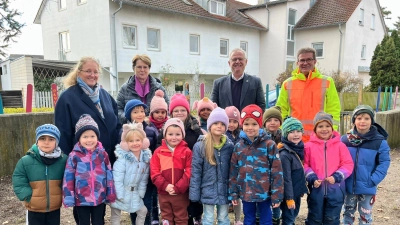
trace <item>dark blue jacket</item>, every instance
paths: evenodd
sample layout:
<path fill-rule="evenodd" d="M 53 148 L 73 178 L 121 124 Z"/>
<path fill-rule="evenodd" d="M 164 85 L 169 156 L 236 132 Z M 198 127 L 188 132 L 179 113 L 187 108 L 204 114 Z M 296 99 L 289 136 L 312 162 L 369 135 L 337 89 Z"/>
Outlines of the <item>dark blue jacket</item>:
<path fill-rule="evenodd" d="M 193 149 L 192 166 L 189 193 L 189 199 L 192 201 L 199 201 L 204 204 L 213 205 L 221 205 L 228 204 L 228 189 L 229 179 L 230 161 L 234 146 L 232 142 L 226 137 L 226 142 L 220 150 L 214 149 L 214 154 L 217 165 L 211 165 L 205 157 L 204 135 L 201 135 L 198 140 Z"/>
<path fill-rule="evenodd" d="M 104 89 L 100 89 L 100 101 L 105 119 L 102 118 L 100 113 L 90 98 L 83 91 L 78 84 L 70 87 L 61 94 L 57 102 L 55 109 L 55 124 L 60 131 L 61 135 L 59 146 L 65 154 L 69 154 L 78 140 L 75 140 L 75 126 L 77 122 L 82 114 L 89 114 L 95 121 L 98 125 L 100 134 L 99 140 L 102 144 L 109 156 L 111 163 L 115 162 L 115 156 L 113 152 L 115 149 L 116 144 L 120 142 L 120 136 L 118 135 L 121 128 L 121 125 L 118 119 L 118 111 L 116 101 Z"/>
<path fill-rule="evenodd" d="M 364 139 L 362 143 L 357 146 L 353 146 L 349 141 L 346 134 L 342 136 L 341 141 L 348 147 L 354 163 L 354 169 L 352 175 L 345 180 L 347 193 L 352 194 L 364 194 L 375 195 L 376 193 L 378 184 L 385 178 L 390 164 L 390 148 L 386 140 L 388 136 L 387 132 L 379 125 L 375 123 L 375 124 L 371 126 L 369 133 L 362 135 Z"/>

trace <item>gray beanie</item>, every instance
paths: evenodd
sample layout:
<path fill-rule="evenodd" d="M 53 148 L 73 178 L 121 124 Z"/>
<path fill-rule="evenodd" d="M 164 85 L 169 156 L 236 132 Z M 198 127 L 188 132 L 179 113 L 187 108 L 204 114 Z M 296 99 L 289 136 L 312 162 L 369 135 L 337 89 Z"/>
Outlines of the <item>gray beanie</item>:
<path fill-rule="evenodd" d="M 375 113 L 373 109 L 373 108 L 368 105 L 358 105 L 353 111 L 352 118 L 352 122 L 354 125 L 356 117 L 361 114 L 368 114 L 371 118 L 371 124 L 373 124 L 375 123 L 374 119 Z"/>

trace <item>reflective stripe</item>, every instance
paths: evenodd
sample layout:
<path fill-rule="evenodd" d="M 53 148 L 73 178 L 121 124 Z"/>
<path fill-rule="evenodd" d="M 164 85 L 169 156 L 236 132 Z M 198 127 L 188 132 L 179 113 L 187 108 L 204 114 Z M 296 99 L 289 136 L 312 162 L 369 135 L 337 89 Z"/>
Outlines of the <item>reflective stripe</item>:
<path fill-rule="evenodd" d="M 292 79 L 290 79 L 286 84 L 286 89 L 288 94 L 288 98 L 287 98 L 289 109 L 288 116 L 291 116 L 292 112 L 290 102 L 290 98 L 292 90 Z"/>
<path fill-rule="evenodd" d="M 320 107 L 321 105 L 320 111 L 325 111 L 325 97 L 328 85 L 328 81 L 326 76 L 322 76 L 321 89 L 321 98 L 320 100 L 321 102 Z"/>

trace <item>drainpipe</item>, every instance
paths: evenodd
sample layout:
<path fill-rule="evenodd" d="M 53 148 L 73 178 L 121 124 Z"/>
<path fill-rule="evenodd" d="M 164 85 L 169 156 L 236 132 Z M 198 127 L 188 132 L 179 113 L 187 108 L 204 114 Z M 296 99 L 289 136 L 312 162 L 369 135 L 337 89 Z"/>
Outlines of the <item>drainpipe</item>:
<path fill-rule="evenodd" d="M 116 93 L 118 90 L 119 85 L 118 82 L 118 77 L 117 60 L 116 37 L 116 31 L 115 16 L 122 8 L 123 1 L 121 0 L 119 2 L 119 8 L 113 13 L 112 18 L 113 29 L 112 30 L 112 34 L 114 42 L 114 52 L 113 56 L 115 64 L 114 63 L 115 71 L 115 76 L 114 76 L 116 80 L 115 85 L 116 83 Z"/>
<path fill-rule="evenodd" d="M 269 11 L 268 7 L 266 3 L 266 9 L 268 12 L 268 19 L 267 26 L 267 30 L 269 30 L 270 18 L 270 9 Z"/>
<path fill-rule="evenodd" d="M 342 40 L 342 36 L 343 34 L 341 28 L 341 23 L 339 23 L 340 40 L 339 46 L 339 50 L 338 63 L 338 73 L 340 72 L 341 56 Z"/>

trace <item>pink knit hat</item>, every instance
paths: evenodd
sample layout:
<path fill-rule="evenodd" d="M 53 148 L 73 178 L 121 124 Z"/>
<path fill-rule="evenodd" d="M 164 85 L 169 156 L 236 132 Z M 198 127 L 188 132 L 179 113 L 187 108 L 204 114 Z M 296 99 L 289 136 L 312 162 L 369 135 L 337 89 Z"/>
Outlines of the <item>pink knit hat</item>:
<path fill-rule="evenodd" d="M 236 121 L 239 123 L 240 123 L 240 113 L 238 109 L 234 106 L 230 106 L 228 107 L 225 108 L 226 115 L 227 113 L 228 118 Z"/>
<path fill-rule="evenodd" d="M 217 107 L 217 104 L 212 102 L 208 97 L 204 97 L 204 98 L 198 101 L 194 101 L 192 109 L 195 110 L 197 110 L 198 116 L 202 109 L 207 108 L 211 110 L 211 111 Z"/>
<path fill-rule="evenodd" d="M 166 102 L 164 98 L 164 93 L 162 90 L 158 90 L 155 92 L 155 96 L 152 99 L 150 105 L 150 116 L 154 111 L 159 110 L 164 110 L 168 112 L 168 107 Z"/>
<path fill-rule="evenodd" d="M 125 139 L 128 132 L 132 130 L 136 130 L 140 132 L 144 137 L 142 145 L 142 149 L 146 149 L 149 148 L 150 144 L 149 140 L 146 136 L 146 134 L 144 130 L 143 129 L 143 124 L 141 123 L 130 123 L 128 124 L 124 124 L 122 128 L 123 130 L 121 136 L 121 140 L 120 145 L 121 149 L 128 151 L 129 149 L 128 144 Z"/>
<path fill-rule="evenodd" d="M 170 120 L 169 118 L 165 124 L 164 123 L 163 132 L 163 136 L 165 139 L 166 133 L 166 131 L 169 126 L 174 125 L 178 126 L 182 130 L 183 136 L 184 139 L 185 135 L 185 130 L 183 122 L 178 118 L 170 118 Z"/>
<path fill-rule="evenodd" d="M 171 97 L 169 110 L 169 114 L 172 115 L 172 112 L 174 108 L 178 106 L 183 106 L 190 114 L 190 108 L 188 100 L 187 101 L 186 96 L 180 93 L 177 93 Z"/>

